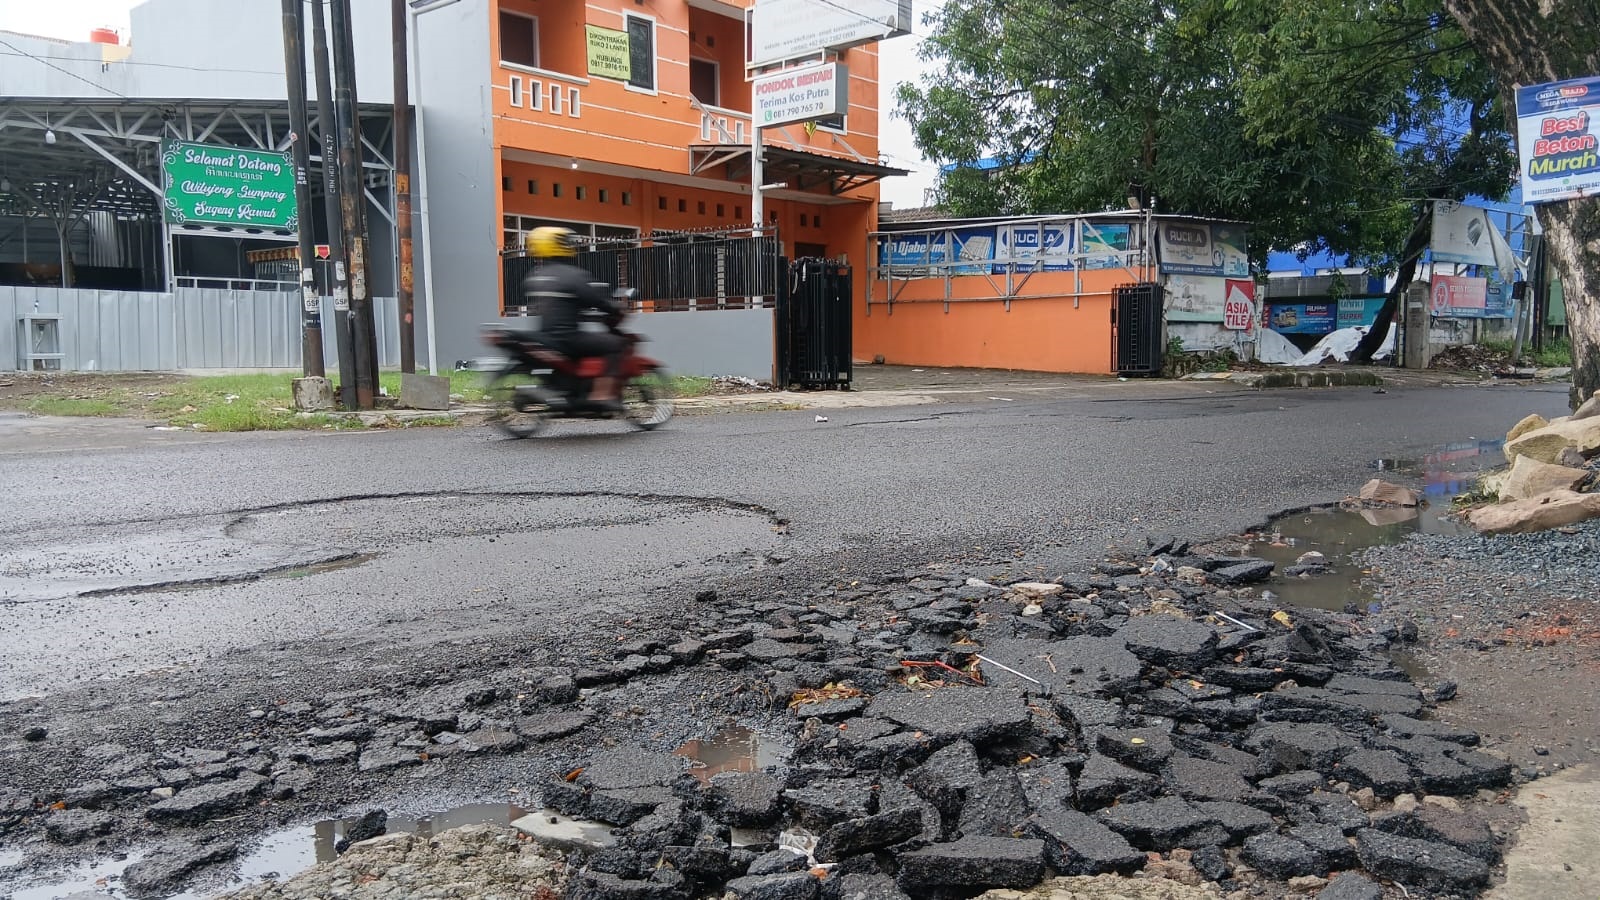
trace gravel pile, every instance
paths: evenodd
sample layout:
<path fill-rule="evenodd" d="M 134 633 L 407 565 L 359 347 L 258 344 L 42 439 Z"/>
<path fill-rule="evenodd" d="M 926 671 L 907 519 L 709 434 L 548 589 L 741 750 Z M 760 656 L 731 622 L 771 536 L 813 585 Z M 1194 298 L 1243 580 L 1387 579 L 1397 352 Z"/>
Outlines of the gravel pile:
<path fill-rule="evenodd" d="M 971 897 L 989 888 L 1030 889 L 1051 877 L 1146 873 L 1164 881 L 1272 896 L 1320 891 L 1325 898 L 1377 897 L 1367 876 L 1443 893 L 1471 893 L 1487 882 L 1501 847 L 1471 800 L 1515 778 L 1507 760 L 1477 748 L 1478 734 L 1432 721 L 1428 710 L 1449 698 L 1414 686 L 1389 655 L 1415 637 L 1417 626 L 1398 617 L 1282 613 L 1250 590 L 1274 571 L 1271 561 L 1196 552 L 1184 541 L 1152 536 L 1147 552 L 1052 581 L 998 585 L 941 571 L 915 570 L 894 578 L 754 602 L 699 595 L 700 613 L 678 629 L 604 644 L 574 640 L 563 658 L 405 680 L 347 695 L 278 701 L 249 712 L 251 729 L 222 747 L 105 745 L 88 751 L 95 777 L 70 787 L 0 798 L 0 834 L 107 848 L 131 834 L 166 834 L 181 865 L 129 880 L 136 893 L 155 896 L 238 851 L 202 841 L 218 823 L 311 795 L 329 780 L 366 786 L 366 796 L 439 766 L 484 759 L 537 777 L 523 783 L 552 810 L 611 826 L 605 841 L 569 847 L 567 896 L 592 900 L 726 896 L 739 900 Z M 762 771 L 725 771 L 702 782 L 656 728 L 662 710 L 688 702 L 703 719 L 735 712 L 793 748 L 787 760 Z M 473 831 L 503 867 L 525 864 L 499 831 Z M 396 839 L 379 847 L 397 858 L 436 852 L 423 841 Z M 684 697 L 689 681 L 721 689 Z"/>

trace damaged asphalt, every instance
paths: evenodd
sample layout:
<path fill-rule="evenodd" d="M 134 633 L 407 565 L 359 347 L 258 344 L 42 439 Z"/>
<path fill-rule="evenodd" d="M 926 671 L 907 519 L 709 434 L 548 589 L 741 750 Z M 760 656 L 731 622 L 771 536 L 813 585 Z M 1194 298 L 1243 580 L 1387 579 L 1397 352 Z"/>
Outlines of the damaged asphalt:
<path fill-rule="evenodd" d="M 1482 856 L 1411 820 L 1388 829 L 1323 797 L 1368 789 L 1379 802 L 1410 792 L 1471 795 L 1515 775 L 1472 748 L 1413 724 L 1428 703 L 1382 654 L 1391 639 L 1335 622 L 1329 631 L 1270 635 L 1263 610 L 1229 606 L 1273 639 L 1233 644 L 1242 659 L 1219 659 L 1231 627 L 1200 620 L 1211 598 L 1089 568 L 1112 544 L 1135 567 L 1148 562 L 1143 536 L 1155 530 L 1202 539 L 1263 520 L 1271 511 L 1342 497 L 1369 475 L 1366 461 L 1493 433 L 1528 410 L 1557 413 L 1565 402 L 1560 388 L 1208 393 L 1167 384 L 1111 422 L 1091 398 L 939 406 L 926 421 L 891 422 L 893 409 L 836 410 L 821 424 L 808 412 L 691 418 L 646 436 L 579 427 L 516 444 L 483 429 L 252 439 L 8 457 L 6 537 L 93 560 L 129 533 L 194 528 L 270 555 L 291 547 L 322 553 L 330 545 L 371 558 L 351 567 L 179 590 L 80 594 L 73 586 L 7 602 L 3 665 L 37 697 L 0 706 L 0 743 L 16 764 L 0 779 L 4 844 L 24 847 L 33 866 L 175 840 L 188 849 L 145 882 L 153 896 L 237 853 L 261 829 L 378 802 L 399 805 L 518 791 L 550 801 L 567 784 L 575 812 L 656 818 L 686 843 L 638 847 L 603 882 L 643 874 L 639 863 L 726 827 L 770 827 L 806 808 L 840 862 L 888 849 L 914 897 L 934 887 L 919 872 L 946 872 L 944 887 L 1027 886 L 1050 868 L 1064 872 L 1117 871 L 1186 843 L 1230 852 L 1220 858 L 1274 878 L 1324 874 L 1350 856 L 1378 876 L 1464 889 L 1488 877 Z M 711 723 L 741 720 L 790 736 L 794 764 L 781 775 L 693 788 L 679 778 L 596 783 L 594 747 L 638 748 L 658 758 Z M 1032 658 L 1030 680 L 987 667 L 983 687 L 966 683 L 925 694 L 883 681 L 886 670 L 919 659 L 970 663 L 964 640 L 998 661 Z M 1042 616 L 1021 616 L 1025 604 L 962 594 L 968 578 L 1070 580 L 1059 595 L 1037 598 Z M 800 801 L 818 774 L 865 778 L 879 788 L 865 807 Z M 784 698 L 852 678 L 862 699 L 797 718 Z M 1152 617 L 1147 589 L 1171 590 L 1185 617 Z M 668 889 L 721 882 L 737 874 L 721 863 Z M 868 738 L 842 757 L 829 757 L 832 733 Z M 1020 757 L 1054 768 L 1054 800 Z M 1063 856 L 1057 844 L 1105 856 L 1092 867 Z M 444 510 L 425 499 L 490 491 Z M 63 809 L 37 816 L 34 800 L 59 796 Z M 942 566 L 926 585 L 901 572 Z M 1417 844 L 1442 862 L 1420 872 Z"/>

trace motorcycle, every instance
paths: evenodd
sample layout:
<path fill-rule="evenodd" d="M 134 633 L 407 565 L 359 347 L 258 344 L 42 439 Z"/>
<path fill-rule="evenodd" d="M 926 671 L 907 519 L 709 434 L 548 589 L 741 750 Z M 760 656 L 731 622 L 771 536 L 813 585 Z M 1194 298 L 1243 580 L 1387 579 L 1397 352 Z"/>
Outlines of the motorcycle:
<path fill-rule="evenodd" d="M 627 312 L 607 325 L 625 341 L 621 370 L 623 383 L 621 411 L 599 407 L 590 401 L 594 380 L 604 374 L 605 360 L 599 357 L 571 358 L 545 343 L 535 326 L 501 322 L 483 325 L 483 339 L 506 356 L 493 367 L 485 390 L 493 409 L 489 422 L 511 437 L 522 439 L 535 435 L 553 419 L 624 419 L 637 430 L 654 430 L 669 421 L 674 411 L 671 379 L 661 363 L 637 352 L 643 336 L 620 329 Z M 638 298 L 636 290 L 619 290 L 613 295 L 627 307 Z"/>

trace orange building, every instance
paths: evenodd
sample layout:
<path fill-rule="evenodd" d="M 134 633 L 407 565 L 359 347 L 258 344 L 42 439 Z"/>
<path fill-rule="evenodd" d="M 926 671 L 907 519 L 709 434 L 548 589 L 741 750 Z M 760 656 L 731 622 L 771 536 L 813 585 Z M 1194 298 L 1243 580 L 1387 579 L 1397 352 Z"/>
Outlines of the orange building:
<path fill-rule="evenodd" d="M 751 228 L 753 223 L 750 138 L 751 86 L 746 77 L 746 3 L 703 0 L 498 0 L 492 6 L 490 46 L 495 49 L 491 98 L 501 246 L 516 249 L 527 232 L 541 225 L 563 225 L 595 240 L 646 239 L 669 232 Z M 849 112 L 836 120 L 763 129 L 765 226 L 775 230 L 788 257 L 825 257 L 860 262 L 876 220 L 879 178 L 899 172 L 878 164 L 878 60 L 875 45 L 829 54 L 849 70 Z"/>

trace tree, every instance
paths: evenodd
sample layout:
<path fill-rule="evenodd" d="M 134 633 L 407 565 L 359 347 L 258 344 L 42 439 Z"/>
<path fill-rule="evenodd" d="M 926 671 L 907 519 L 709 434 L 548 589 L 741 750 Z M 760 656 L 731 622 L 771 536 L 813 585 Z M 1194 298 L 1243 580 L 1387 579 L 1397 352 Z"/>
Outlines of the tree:
<path fill-rule="evenodd" d="M 1252 255 L 1261 263 L 1268 249 L 1329 250 L 1380 270 L 1400 267 L 1427 243 L 1425 199 L 1504 194 L 1515 166 L 1494 82 L 1462 34 L 1434 0 L 977 0 L 947 6 L 935 17 L 922 53 L 947 69 L 923 85 L 903 86 L 898 99 L 925 153 L 959 165 L 941 183 L 942 200 L 957 214 L 1089 211 L 1121 207 L 1130 190 L 1158 198 L 1159 209 L 1250 221 Z M 983 158 L 997 158 L 1001 166 L 979 173 L 970 165 Z M 1472 125 L 1463 135 L 1447 125 L 1462 116 Z"/>
<path fill-rule="evenodd" d="M 1495 72 L 1504 94 L 1507 119 L 1514 115 L 1510 97 L 1513 87 L 1600 74 L 1600 10 L 1594 0 L 1444 0 L 1445 6 Z M 1574 407 L 1600 389 L 1600 306 L 1594 294 L 1600 287 L 1600 197 L 1588 197 L 1536 206 L 1536 214 L 1544 230 L 1548 253 L 1565 290 L 1568 326 L 1575 355 L 1571 401 Z"/>

